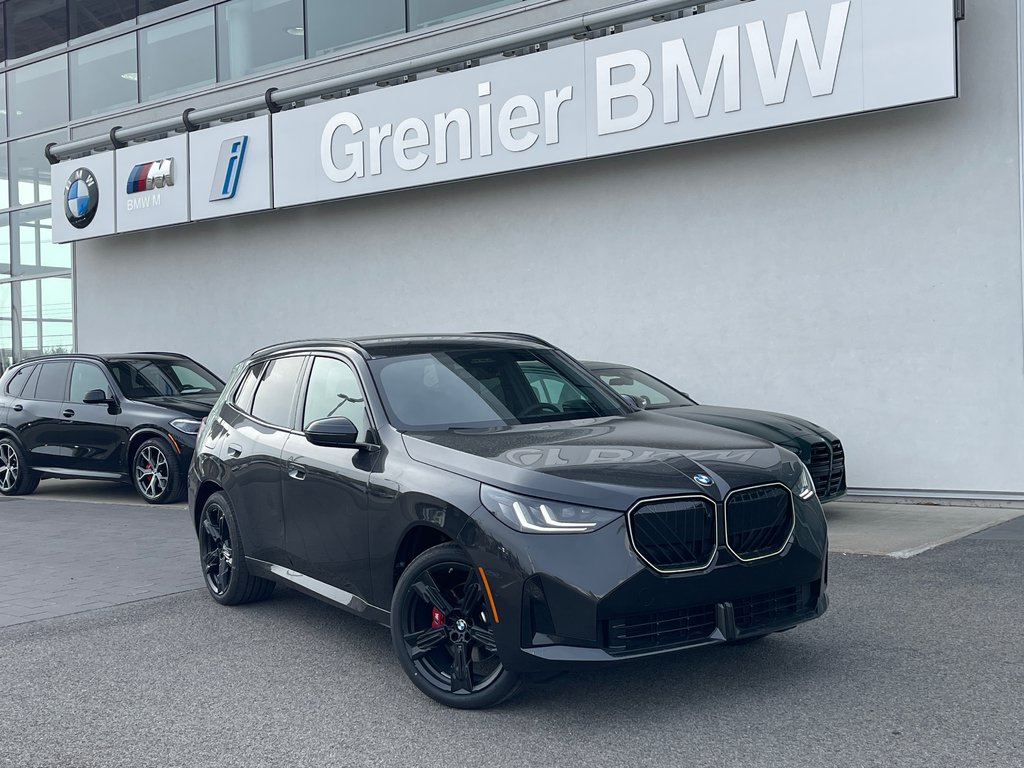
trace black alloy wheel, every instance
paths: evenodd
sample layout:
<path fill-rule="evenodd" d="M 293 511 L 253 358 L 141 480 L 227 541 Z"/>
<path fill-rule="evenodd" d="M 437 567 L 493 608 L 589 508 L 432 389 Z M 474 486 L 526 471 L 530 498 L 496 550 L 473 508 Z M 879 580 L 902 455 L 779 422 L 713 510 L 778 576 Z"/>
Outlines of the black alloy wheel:
<path fill-rule="evenodd" d="M 521 684 L 521 678 L 504 667 L 499 656 L 485 590 L 477 571 L 457 544 L 446 544 L 432 548 L 415 559 L 403 573 L 397 584 L 392 606 L 392 632 L 393 644 L 405 672 L 424 693 L 445 705 L 467 709 L 478 709 L 496 705 L 516 692 Z"/>
<path fill-rule="evenodd" d="M 273 591 L 276 584 L 272 581 L 250 575 L 245 563 L 235 517 L 229 501 L 223 491 L 212 495 L 204 504 L 197 526 L 201 564 L 206 585 L 212 597 L 221 604 L 234 605 L 266 599 Z"/>
<path fill-rule="evenodd" d="M 177 456 L 172 450 L 168 442 L 160 438 L 149 438 L 136 449 L 132 462 L 132 479 L 135 488 L 145 501 L 152 504 L 163 504 L 177 501 L 181 495 L 182 481 L 182 473 L 179 467 Z"/>
<path fill-rule="evenodd" d="M 0 439 L 0 494 L 13 496 L 30 494 L 37 488 L 40 479 L 38 474 L 30 470 L 20 445 L 11 438 Z"/>

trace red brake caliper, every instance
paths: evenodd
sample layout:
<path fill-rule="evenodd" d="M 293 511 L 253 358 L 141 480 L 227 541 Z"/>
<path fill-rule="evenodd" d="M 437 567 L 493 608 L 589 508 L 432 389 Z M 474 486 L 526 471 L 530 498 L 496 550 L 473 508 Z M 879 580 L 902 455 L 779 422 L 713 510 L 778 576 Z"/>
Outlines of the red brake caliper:
<path fill-rule="evenodd" d="M 431 628 L 434 629 L 444 626 L 444 616 L 438 608 L 434 607 L 432 609 L 432 621 Z"/>

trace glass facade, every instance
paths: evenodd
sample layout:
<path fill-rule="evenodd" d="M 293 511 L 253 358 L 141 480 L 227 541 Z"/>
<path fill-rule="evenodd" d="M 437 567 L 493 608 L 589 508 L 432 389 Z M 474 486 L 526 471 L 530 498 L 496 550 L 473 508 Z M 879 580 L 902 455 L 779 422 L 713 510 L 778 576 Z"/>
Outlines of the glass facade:
<path fill-rule="evenodd" d="M 130 34 L 70 52 L 71 94 L 71 114 L 73 119 L 84 118 L 137 104 L 139 100 L 138 85 L 138 68 L 136 35 Z"/>
<path fill-rule="evenodd" d="M 0 369 L 29 356 L 74 350 L 73 247 L 52 242 L 50 166 L 43 153 L 46 145 L 70 138 L 70 124 L 262 73 L 346 49 L 527 0 L 228 0 L 212 3 L 182 0 L 0 0 L 0 89 Z"/>
<path fill-rule="evenodd" d="M 406 0 L 376 0 L 370 5 L 361 0 L 306 0 L 308 48 L 310 57 L 315 57 L 377 38 L 406 32 Z"/>
<path fill-rule="evenodd" d="M 144 29 L 139 35 L 139 76 L 141 99 L 146 101 L 167 97 L 179 93 L 214 84 L 216 80 L 215 10 L 211 8 Z"/>
<path fill-rule="evenodd" d="M 223 81 L 242 77 L 300 61 L 304 58 L 304 46 L 302 32 L 304 25 L 302 0 L 231 0 L 217 7 L 217 42 L 219 79 Z"/>

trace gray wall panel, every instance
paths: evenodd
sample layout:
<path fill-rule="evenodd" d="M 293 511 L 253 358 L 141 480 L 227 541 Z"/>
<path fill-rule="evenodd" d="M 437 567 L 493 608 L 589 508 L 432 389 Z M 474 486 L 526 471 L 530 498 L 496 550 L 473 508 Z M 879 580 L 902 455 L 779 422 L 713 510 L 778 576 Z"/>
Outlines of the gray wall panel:
<path fill-rule="evenodd" d="M 309 335 L 506 328 L 539 333 L 577 355 L 635 363 L 686 388 L 700 400 L 799 413 L 835 430 L 847 444 L 850 478 L 855 487 L 1024 492 L 1024 409 L 1019 142 L 1016 79 L 1016 10 L 1006 4 L 973 4 L 962 28 L 962 99 L 951 102 L 501 177 L 95 241 L 78 245 L 79 349 L 173 348 L 192 354 L 223 372 L 259 344 Z"/>

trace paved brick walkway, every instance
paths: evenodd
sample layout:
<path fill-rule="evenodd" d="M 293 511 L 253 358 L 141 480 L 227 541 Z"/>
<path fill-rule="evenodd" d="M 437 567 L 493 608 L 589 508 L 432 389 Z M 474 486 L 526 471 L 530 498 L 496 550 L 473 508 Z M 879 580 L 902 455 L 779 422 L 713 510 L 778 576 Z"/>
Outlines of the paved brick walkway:
<path fill-rule="evenodd" d="M 184 507 L 88 503 L 0 497 L 0 627 L 69 614 L 202 587 L 196 540 Z"/>

